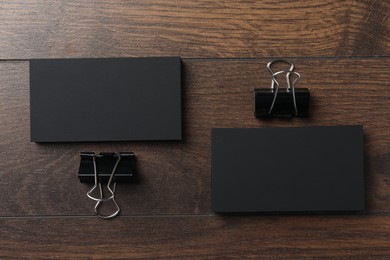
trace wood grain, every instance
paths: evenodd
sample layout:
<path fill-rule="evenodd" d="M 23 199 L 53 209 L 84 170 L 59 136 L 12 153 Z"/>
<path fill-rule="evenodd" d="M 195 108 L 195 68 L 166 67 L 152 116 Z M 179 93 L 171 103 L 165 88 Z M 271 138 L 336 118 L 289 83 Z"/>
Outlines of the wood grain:
<path fill-rule="evenodd" d="M 257 1 L 214 1 L 210 0 L 192 1 L 159 0 L 145 1 L 140 0 L 124 1 L 119 0 L 107 1 L 57 0 L 53 1 L 43 0 L 29 1 L 11 0 L 2 2 L 0 6 L 0 59 L 22 59 L 52 57 L 115 57 L 138 56 L 163 56 L 176 55 L 188 58 L 192 57 L 215 58 L 250 58 L 276 56 L 312 56 L 390 56 L 390 1 L 363 0 L 325 1 L 302 0 L 293 2 L 277 0 Z"/>
<path fill-rule="evenodd" d="M 144 142 L 36 144 L 29 141 L 29 85 L 28 62 L 0 62 L 0 151 L 1 155 L 0 166 L 0 216 L 82 216 L 92 215 L 93 203 L 85 196 L 89 186 L 80 184 L 76 176 L 78 168 L 80 151 L 134 151 L 138 159 L 139 179 L 136 185 L 119 185 L 117 198 L 122 210 L 122 216 L 150 214 L 210 214 L 210 130 L 214 127 L 275 127 L 321 125 L 363 124 L 365 132 L 367 212 L 390 212 L 390 177 L 388 173 L 390 149 L 389 131 L 390 127 L 389 107 L 390 83 L 390 58 L 318 59 L 296 58 L 295 63 L 303 78 L 298 86 L 310 88 L 312 95 L 311 119 L 262 121 L 254 118 L 252 110 L 252 92 L 254 87 L 269 87 L 270 78 L 265 68 L 266 59 L 244 60 L 209 60 L 183 59 L 183 88 L 184 140 L 180 142 Z"/>
<path fill-rule="evenodd" d="M 92 1 L 70 0 L 10 0 L 0 2 L 0 259 L 248 259 L 390 259 L 390 98 L 390 2 L 373 0 L 314 1 L 310 0 L 220 1 L 130 0 Z M 221 216 L 210 213 L 211 191 L 210 129 L 214 127 L 276 127 L 363 124 L 365 134 L 365 163 L 367 212 L 355 214 Z M 121 142 L 36 144 L 30 142 L 29 93 L 29 58 L 167 56 L 183 56 L 183 123 L 184 139 L 179 142 Z M 93 215 L 93 204 L 86 196 L 89 185 L 80 184 L 77 178 L 80 151 L 133 151 L 137 154 L 138 182 L 130 185 L 117 185 L 117 200 L 122 209 L 121 216 L 110 221 L 100 220 Z M 264 66 L 273 57 L 290 57 L 302 77 L 297 86 L 310 88 L 311 94 L 311 119 L 261 121 L 253 117 L 252 96 L 253 88 L 270 86 L 270 77 Z"/>
<path fill-rule="evenodd" d="M 0 258 L 7 259 L 33 258 L 38 259 L 83 259 L 87 258 L 104 259 L 260 259 L 388 259 L 390 252 L 390 216 L 343 216 L 250 216 L 242 217 L 232 216 L 228 217 L 216 216 L 159 216 L 118 218 L 111 221 L 104 221 L 93 218 L 58 218 L 0 219 L 1 232 L 0 241 Z"/>

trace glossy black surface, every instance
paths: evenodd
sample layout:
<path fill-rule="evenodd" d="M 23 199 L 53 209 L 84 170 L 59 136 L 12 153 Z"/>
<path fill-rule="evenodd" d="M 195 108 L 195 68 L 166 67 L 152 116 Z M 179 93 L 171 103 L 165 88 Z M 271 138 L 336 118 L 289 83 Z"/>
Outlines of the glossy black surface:
<path fill-rule="evenodd" d="M 295 115 L 294 101 L 292 92 L 288 92 L 284 89 L 279 90 L 275 102 L 275 104 L 271 112 L 270 111 L 275 94 L 274 90 L 270 88 L 265 88 L 263 89 L 255 89 L 254 95 L 254 103 L 255 101 L 254 109 L 255 117 L 260 118 L 282 117 L 289 118 L 296 116 L 297 117 L 308 117 L 309 115 L 310 91 L 306 88 L 296 88 L 295 91 L 296 104 L 298 113 Z"/>
<path fill-rule="evenodd" d="M 128 182 L 133 182 L 135 175 L 135 157 L 134 153 L 130 152 L 120 153 L 121 158 L 119 162 L 113 178 L 113 182 L 119 182 L 117 183 Z M 107 183 L 118 159 L 117 155 L 113 153 L 101 153 L 95 156 L 96 167 L 98 178 L 98 182 Z M 93 162 L 93 152 L 82 152 L 80 155 L 80 163 L 78 175 L 80 182 L 87 183 L 94 183 L 95 179 L 94 167 Z"/>

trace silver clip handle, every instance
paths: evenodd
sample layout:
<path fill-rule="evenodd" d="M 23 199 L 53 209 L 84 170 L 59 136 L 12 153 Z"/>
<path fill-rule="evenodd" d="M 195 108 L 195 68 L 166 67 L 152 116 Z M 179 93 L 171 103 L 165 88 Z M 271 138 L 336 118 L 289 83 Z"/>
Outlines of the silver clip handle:
<path fill-rule="evenodd" d="M 294 106 L 294 115 L 296 116 L 298 115 L 298 111 L 296 101 L 295 89 L 295 85 L 299 80 L 301 76 L 298 72 L 294 71 L 295 67 L 295 64 L 286 60 L 282 59 L 271 60 L 267 65 L 267 68 L 271 74 L 271 89 L 274 90 L 274 95 L 273 100 L 268 113 L 271 115 L 274 108 L 279 91 L 280 83 L 276 80 L 277 76 L 283 73 L 286 73 L 287 91 L 292 93 L 293 102 Z M 285 70 L 281 70 L 273 73 L 272 66 L 277 63 L 285 63 L 290 65 L 290 68 Z M 291 74 L 293 74 L 297 76 L 291 83 Z"/>
<path fill-rule="evenodd" d="M 116 183 L 114 183 L 114 185 L 112 189 L 111 188 L 112 181 L 118 166 L 121 159 L 121 158 L 120 154 L 117 154 L 118 158 L 114 166 L 107 184 L 107 189 L 111 195 L 106 198 L 104 196 L 101 183 L 98 180 L 98 176 L 96 164 L 95 154 L 93 154 L 94 180 L 94 185 L 87 193 L 88 198 L 89 198 L 97 202 L 95 205 L 94 210 L 96 215 L 101 218 L 107 219 L 112 218 L 118 215 L 120 211 L 120 208 L 115 199 Z M 109 215 L 104 215 L 100 214 L 99 210 L 103 202 L 107 202 L 111 200 L 115 204 L 116 210 L 115 212 Z M 92 195 L 93 191 L 97 188 L 99 188 L 99 192 L 100 196 L 96 197 Z"/>

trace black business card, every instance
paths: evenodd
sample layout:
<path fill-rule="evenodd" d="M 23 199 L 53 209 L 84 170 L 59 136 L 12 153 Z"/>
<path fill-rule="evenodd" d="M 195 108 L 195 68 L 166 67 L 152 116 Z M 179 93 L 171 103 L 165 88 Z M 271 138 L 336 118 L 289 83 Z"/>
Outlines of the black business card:
<path fill-rule="evenodd" d="M 241 129 L 212 129 L 212 212 L 226 213 L 287 212 L 337 212 L 362 211 L 365 207 L 364 182 L 364 173 L 363 130 L 362 126 L 337 126 L 333 127 L 275 128 Z"/>
<path fill-rule="evenodd" d="M 107 58 L 85 59 L 35 59 L 30 62 L 31 141 L 38 142 L 106 141 L 155 140 L 181 140 L 181 74 L 180 57 L 151 57 L 149 58 Z"/>

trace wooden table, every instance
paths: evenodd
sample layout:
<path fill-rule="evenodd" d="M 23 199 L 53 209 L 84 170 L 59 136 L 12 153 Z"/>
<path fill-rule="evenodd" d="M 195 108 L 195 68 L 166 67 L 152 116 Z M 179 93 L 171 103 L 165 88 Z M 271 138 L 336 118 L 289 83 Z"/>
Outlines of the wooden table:
<path fill-rule="evenodd" d="M 27 1 L 9 0 L 0 2 L 0 258 L 78 259 L 85 258 L 164 258 L 168 259 L 237 258 L 279 258 L 390 259 L 390 1 L 315 1 L 311 0 L 289 1 L 191 1 L 159 0 L 105 1 L 57 0 Z M 365 133 L 366 212 L 357 214 L 219 216 L 211 213 L 210 129 L 216 127 L 273 127 L 363 124 Z M 183 142 L 124 142 L 35 144 L 29 141 L 29 58 L 130 57 L 134 56 L 181 56 L 183 60 Z M 93 204 L 85 195 L 90 186 L 80 184 L 77 175 L 80 151 L 133 151 L 138 155 L 139 184 L 118 186 L 117 199 L 122 209 L 121 216 L 109 221 L 99 219 L 93 215 Z M 271 79 L 264 65 L 274 57 L 284 57 L 294 62 L 302 76 L 299 86 L 310 88 L 312 96 L 311 119 L 263 121 L 253 118 L 251 93 L 255 87 L 268 87 Z"/>

